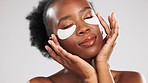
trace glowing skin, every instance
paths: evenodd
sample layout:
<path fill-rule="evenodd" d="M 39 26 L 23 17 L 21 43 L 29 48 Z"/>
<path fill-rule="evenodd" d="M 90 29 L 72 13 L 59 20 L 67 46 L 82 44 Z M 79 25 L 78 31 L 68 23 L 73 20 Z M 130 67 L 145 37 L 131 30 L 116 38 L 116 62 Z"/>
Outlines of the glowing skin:
<path fill-rule="evenodd" d="M 92 18 L 86 19 L 84 21 L 89 24 L 99 25 L 100 29 L 100 31 L 102 32 L 103 40 L 106 36 L 104 29 L 102 28 L 100 23 L 94 11 L 92 11 Z"/>
<path fill-rule="evenodd" d="M 47 11 L 47 14 L 45 15 L 49 16 L 53 16 L 55 13 L 53 8 L 49 8 Z"/>
<path fill-rule="evenodd" d="M 58 29 L 57 33 L 58 37 L 62 40 L 66 39 L 71 36 L 74 32 L 76 28 L 76 25 L 74 25 L 66 29 Z M 92 17 L 86 19 L 83 21 L 89 24 L 96 25 L 98 25 L 100 27 L 100 31 L 104 33 L 101 35 L 103 35 L 103 39 L 104 39 L 106 35 L 104 29 L 102 28 L 100 23 L 94 11 L 92 9 Z M 47 14 L 46 14 L 48 18 L 48 16 L 52 16 L 52 18 L 56 18 L 54 17 L 53 17 L 55 13 L 56 12 L 54 12 L 56 8 L 50 8 L 47 10 Z"/>
<path fill-rule="evenodd" d="M 72 25 L 72 26 L 66 29 L 58 29 L 57 33 L 58 37 L 62 40 L 66 39 L 72 35 L 75 31 L 76 27 L 76 25 Z M 100 23 L 94 11 L 92 11 L 92 17 L 89 18 L 84 20 L 84 22 L 88 23 L 89 24 L 95 25 L 99 25 Z M 104 31 L 104 30 L 101 26 L 100 29 L 100 31 Z M 103 38 L 105 38 L 105 35 L 103 34 Z M 104 33 L 106 32 L 102 32 Z"/>
<path fill-rule="evenodd" d="M 59 38 L 63 40 L 71 36 L 74 32 L 76 28 L 76 25 L 72 25 L 72 26 L 66 29 L 58 29 L 57 34 Z"/>

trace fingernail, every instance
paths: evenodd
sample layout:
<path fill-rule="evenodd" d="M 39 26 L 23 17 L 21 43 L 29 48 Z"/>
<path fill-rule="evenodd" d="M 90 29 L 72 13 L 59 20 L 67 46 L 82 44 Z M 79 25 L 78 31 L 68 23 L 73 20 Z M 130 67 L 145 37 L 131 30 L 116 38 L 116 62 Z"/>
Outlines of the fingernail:
<path fill-rule="evenodd" d="M 48 46 L 46 44 L 45 49 L 48 50 Z"/>
<path fill-rule="evenodd" d="M 100 16 L 99 12 L 97 12 L 97 15 Z"/>
<path fill-rule="evenodd" d="M 49 40 L 52 40 L 52 37 L 49 37 Z"/>
<path fill-rule="evenodd" d="M 55 34 L 51 34 L 52 39 L 54 35 Z"/>
<path fill-rule="evenodd" d="M 50 35 L 49 40 L 52 40 L 53 36 L 53 34 L 51 34 L 51 37 Z"/>
<path fill-rule="evenodd" d="M 51 44 L 51 40 L 48 40 L 48 43 Z"/>
<path fill-rule="evenodd" d="M 114 11 L 114 16 L 115 20 L 117 20 L 116 17 L 116 13 Z"/>

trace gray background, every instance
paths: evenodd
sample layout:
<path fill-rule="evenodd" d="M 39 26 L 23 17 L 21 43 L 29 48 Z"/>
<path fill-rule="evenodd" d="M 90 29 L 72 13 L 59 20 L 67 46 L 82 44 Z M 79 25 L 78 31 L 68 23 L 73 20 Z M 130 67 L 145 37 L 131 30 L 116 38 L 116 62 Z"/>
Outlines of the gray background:
<path fill-rule="evenodd" d="M 56 72 L 62 68 L 58 63 L 52 60 L 42 57 L 42 56 L 39 51 L 35 48 L 30 46 L 29 38 L 28 21 L 25 20 L 25 16 L 32 10 L 33 6 L 37 6 L 38 0 L 0 0 L 0 83 L 26 83 L 29 79 L 34 77 L 37 76 L 48 76 Z M 146 0 L 93 0 L 96 10 L 103 16 L 105 20 L 107 20 L 107 16 L 113 11 L 117 13 L 117 18 L 119 22 L 120 30 L 120 34 L 118 38 L 116 46 L 110 60 L 110 65 L 112 69 L 123 70 L 132 70 L 141 72 L 145 77 L 148 81 L 148 72 L 147 74 L 148 67 L 146 67 L 148 62 L 147 58 L 148 54 L 148 32 L 147 34 L 148 30 L 147 28 L 148 24 L 148 11 L 147 13 L 148 7 L 148 1 Z"/>

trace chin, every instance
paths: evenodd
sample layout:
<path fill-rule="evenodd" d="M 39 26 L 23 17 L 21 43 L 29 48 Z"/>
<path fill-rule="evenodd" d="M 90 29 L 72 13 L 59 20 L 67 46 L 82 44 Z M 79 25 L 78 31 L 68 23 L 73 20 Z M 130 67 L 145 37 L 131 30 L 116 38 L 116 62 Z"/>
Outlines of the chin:
<path fill-rule="evenodd" d="M 100 49 L 89 49 L 91 50 L 87 50 L 83 52 L 81 52 L 81 54 L 79 56 L 84 59 L 90 59 L 98 55 L 100 51 Z"/>

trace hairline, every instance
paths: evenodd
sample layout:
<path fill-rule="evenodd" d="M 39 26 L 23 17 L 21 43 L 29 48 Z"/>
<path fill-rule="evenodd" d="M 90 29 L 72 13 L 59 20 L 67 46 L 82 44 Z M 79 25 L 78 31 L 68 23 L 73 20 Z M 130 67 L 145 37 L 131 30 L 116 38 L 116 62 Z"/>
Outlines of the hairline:
<path fill-rule="evenodd" d="M 52 0 L 48 2 L 45 7 L 43 13 L 43 22 L 45 26 L 47 34 L 49 35 L 47 36 L 50 36 L 52 32 L 52 30 L 48 30 L 50 29 L 48 28 L 53 29 L 51 28 L 52 26 L 49 27 L 48 23 L 50 23 L 50 26 L 52 21 L 53 20 L 49 20 L 49 15 L 47 13 L 48 10 L 55 5 L 55 3 L 59 0 Z M 51 18 L 51 17 L 50 16 L 50 18 Z M 50 32 L 49 33 L 49 31 L 50 31 Z"/>

